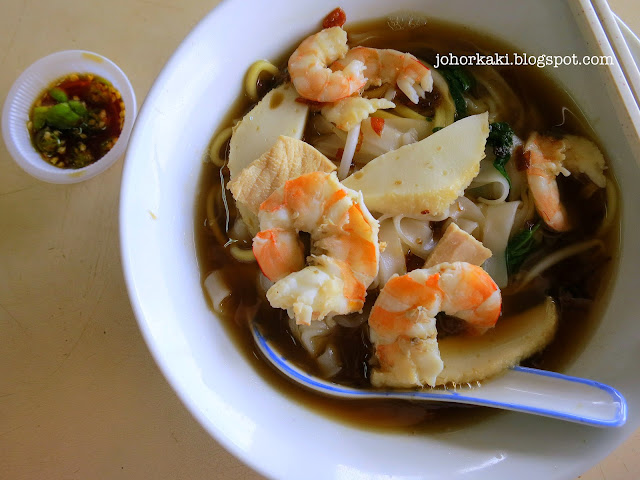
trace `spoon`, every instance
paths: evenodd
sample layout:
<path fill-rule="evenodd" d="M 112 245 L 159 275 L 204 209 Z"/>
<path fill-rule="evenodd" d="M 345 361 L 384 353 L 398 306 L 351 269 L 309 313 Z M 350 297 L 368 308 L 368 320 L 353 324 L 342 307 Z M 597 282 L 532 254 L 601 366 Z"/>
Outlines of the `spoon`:
<path fill-rule="evenodd" d="M 287 360 L 274 344 L 264 337 L 258 325 L 252 321 L 251 329 L 254 340 L 262 354 L 274 367 L 294 382 L 308 389 L 329 397 L 352 400 L 357 399 L 401 399 L 422 402 L 444 402 L 485 406 L 544 416 L 591 426 L 606 427 L 621 427 L 627 420 L 627 404 L 622 394 L 612 387 L 595 381 L 531 368 L 516 366 L 502 374 L 475 386 L 467 385 L 446 388 L 442 387 L 419 390 L 388 390 L 358 389 L 330 382 L 308 373 Z"/>

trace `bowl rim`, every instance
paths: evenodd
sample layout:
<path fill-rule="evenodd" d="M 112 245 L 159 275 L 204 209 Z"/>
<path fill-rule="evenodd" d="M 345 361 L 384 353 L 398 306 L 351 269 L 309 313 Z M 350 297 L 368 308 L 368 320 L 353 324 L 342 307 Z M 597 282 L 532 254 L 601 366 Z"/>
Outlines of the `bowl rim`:
<path fill-rule="evenodd" d="M 245 451 L 233 442 L 206 419 L 199 407 L 190 396 L 180 388 L 178 378 L 174 374 L 154 338 L 148 322 L 143 321 L 144 313 L 141 306 L 137 301 L 138 294 L 135 283 L 131 277 L 132 273 L 127 252 L 123 252 L 122 259 L 126 282 L 132 305 L 141 331 L 149 349 L 158 365 L 178 396 L 191 413 L 210 434 L 231 453 L 257 471 L 265 475 L 274 474 L 255 459 L 246 455 Z M 199 36 L 202 29 L 207 27 L 213 19 L 220 17 L 224 19 L 224 8 L 232 3 L 232 0 L 225 0 L 208 13 L 191 31 L 172 55 L 153 85 L 141 110 L 141 117 L 145 119 L 151 110 L 153 101 L 161 94 L 163 86 L 174 66 L 180 63 L 180 57 L 190 49 L 191 42 Z M 128 189 L 134 188 L 133 181 L 128 174 L 131 165 L 127 161 L 123 175 L 123 187 L 121 193 L 121 208 L 120 212 L 121 226 L 121 244 L 125 247 L 127 243 L 127 228 L 124 207 Z M 142 123 L 138 122 L 134 128 L 133 136 L 135 137 L 137 130 L 143 128 Z M 611 444 L 610 452 L 618 445 Z"/>

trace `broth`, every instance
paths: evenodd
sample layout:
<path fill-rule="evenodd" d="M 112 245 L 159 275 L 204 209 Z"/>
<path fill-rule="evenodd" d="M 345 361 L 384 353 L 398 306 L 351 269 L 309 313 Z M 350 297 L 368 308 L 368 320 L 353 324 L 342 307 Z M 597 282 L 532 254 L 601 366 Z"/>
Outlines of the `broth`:
<path fill-rule="evenodd" d="M 203 281 L 211 271 L 221 269 L 233 293 L 223 304 L 222 320 L 231 339 L 257 371 L 284 395 L 325 415 L 369 429 L 390 428 L 413 431 L 447 431 L 459 429 L 472 422 L 480 422 L 498 413 L 488 408 L 413 404 L 406 401 L 349 401 L 330 399 L 309 392 L 287 381 L 260 358 L 247 326 L 250 316 L 256 315 L 267 336 L 286 352 L 289 359 L 314 372 L 316 367 L 288 330 L 286 311 L 272 308 L 259 294 L 256 285 L 259 269 L 256 263 L 241 263 L 234 259 L 226 248 L 218 242 L 207 225 L 206 200 L 211 189 L 226 184 L 229 172 L 204 162 L 195 209 L 195 234 L 198 258 Z M 605 241 L 605 254 L 595 256 L 589 253 L 574 256 L 551 269 L 528 290 L 510 296 L 507 289 L 503 296 L 503 316 L 507 317 L 540 303 L 547 293 L 558 301 L 560 324 L 555 339 L 543 352 L 529 359 L 525 365 L 559 371 L 574 361 L 591 337 L 606 304 L 608 286 L 614 274 L 619 240 L 613 227 Z M 394 28 L 394 23 L 385 20 L 346 26 L 350 46 L 361 45 L 409 52 L 433 64 L 436 54 L 512 53 L 517 51 L 502 42 L 466 28 L 430 19 L 425 25 L 403 30 Z M 514 66 L 497 68 L 526 107 L 527 124 L 513 129 L 521 139 L 531 131 L 578 134 L 595 140 L 595 134 L 569 95 L 533 66 Z M 364 322 L 360 328 L 338 327 L 337 342 L 345 367 L 333 381 L 356 387 L 368 387 L 368 360 L 373 353 Z M 559 179 L 570 212 L 581 219 L 579 228 L 563 236 L 546 235 L 544 249 L 556 248 L 593 235 L 604 214 L 604 192 L 596 192 L 591 201 L 575 200 L 580 185 L 573 178 Z M 230 125 L 234 119 L 242 117 L 254 104 L 244 96 L 234 105 L 222 127 Z M 376 298 L 371 291 L 367 296 L 364 316 Z M 315 134 L 309 123 L 304 137 L 308 139 Z M 231 200 L 229 214 L 232 219 L 236 214 Z M 285 67 L 289 52 L 278 65 Z M 263 93 L 273 86 L 267 80 Z M 607 181 L 613 181 L 610 169 Z M 467 69 L 473 74 L 474 66 Z M 499 119 L 509 122 L 514 119 Z"/>

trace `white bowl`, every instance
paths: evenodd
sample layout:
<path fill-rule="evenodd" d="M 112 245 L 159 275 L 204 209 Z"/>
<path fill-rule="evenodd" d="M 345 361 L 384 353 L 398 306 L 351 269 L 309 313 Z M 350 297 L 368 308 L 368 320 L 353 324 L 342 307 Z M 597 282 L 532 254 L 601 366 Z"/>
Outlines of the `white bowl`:
<path fill-rule="evenodd" d="M 96 53 L 80 50 L 68 50 L 54 53 L 40 59 L 27 68 L 14 83 L 5 100 L 2 118 L 2 132 L 5 143 L 9 152 L 18 165 L 25 171 L 35 177 L 46 182 L 64 184 L 80 182 L 93 177 L 106 170 L 124 154 L 136 115 L 137 109 L 135 94 L 132 86 L 124 72 L 114 63 L 105 57 Z M 71 73 L 91 73 L 107 80 L 120 92 L 125 106 L 125 119 L 121 133 L 116 143 L 109 152 L 92 164 L 78 169 L 63 169 L 56 167 L 45 161 L 33 147 L 27 127 L 30 111 L 35 100 L 55 81 Z"/>
<path fill-rule="evenodd" d="M 640 117 L 619 65 L 596 68 L 557 68 L 550 72 L 572 95 L 598 133 L 622 190 L 622 237 L 618 275 L 603 320 L 587 347 L 565 373 L 594 379 L 617 387 L 627 398 L 630 418 L 624 428 L 598 429 L 508 412 L 455 432 L 413 435 L 367 431 L 326 418 L 278 392 L 250 366 L 204 301 L 194 243 L 194 199 L 203 159 L 213 133 L 240 92 L 245 69 L 258 58 L 277 58 L 307 34 L 318 29 L 321 19 L 336 6 L 331 2 L 228 0 L 205 17 L 173 55 L 149 94 L 135 126 L 126 160 L 121 197 L 121 240 L 123 265 L 133 308 L 153 356 L 181 399 L 206 430 L 235 455 L 267 477 L 299 479 L 377 478 L 572 479 L 605 457 L 640 426 L 640 384 L 637 380 L 640 296 L 635 293 L 640 265 L 640 215 L 635 207 L 640 204 L 640 146 L 637 127 Z M 529 54 L 614 54 L 590 2 L 558 2 L 554 0 L 520 2 L 453 0 L 439 2 L 420 0 L 373 1 L 347 0 L 341 3 L 350 22 L 380 17 L 397 10 L 412 10 L 493 33 Z"/>

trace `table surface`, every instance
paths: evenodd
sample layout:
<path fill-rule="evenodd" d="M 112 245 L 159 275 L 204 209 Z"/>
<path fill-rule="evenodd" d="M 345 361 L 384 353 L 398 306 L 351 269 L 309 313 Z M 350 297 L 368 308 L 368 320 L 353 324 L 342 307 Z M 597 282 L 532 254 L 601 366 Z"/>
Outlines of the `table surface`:
<path fill-rule="evenodd" d="M 141 337 L 129 303 L 120 264 L 118 245 L 118 199 L 123 160 L 95 179 L 69 187 L 38 182 L 18 168 L 2 143 L 0 147 L 0 382 L 0 479 L 193 479 L 228 478 L 251 479 L 262 478 L 228 453 L 200 427 L 179 401 L 155 365 Z M 0 18 L 0 99 L 4 99 L 15 78 L 33 61 L 53 51 L 77 48 L 99 52 L 117 62 L 130 78 L 140 104 L 169 56 L 196 22 L 217 4 L 219 0 L 114 0 L 107 2 L 80 0 L 4 1 Z M 584 480 L 629 479 L 640 471 L 640 430 L 597 466 L 579 477 Z M 640 31 L 640 3 L 611 0 L 612 7 L 635 32 Z"/>

